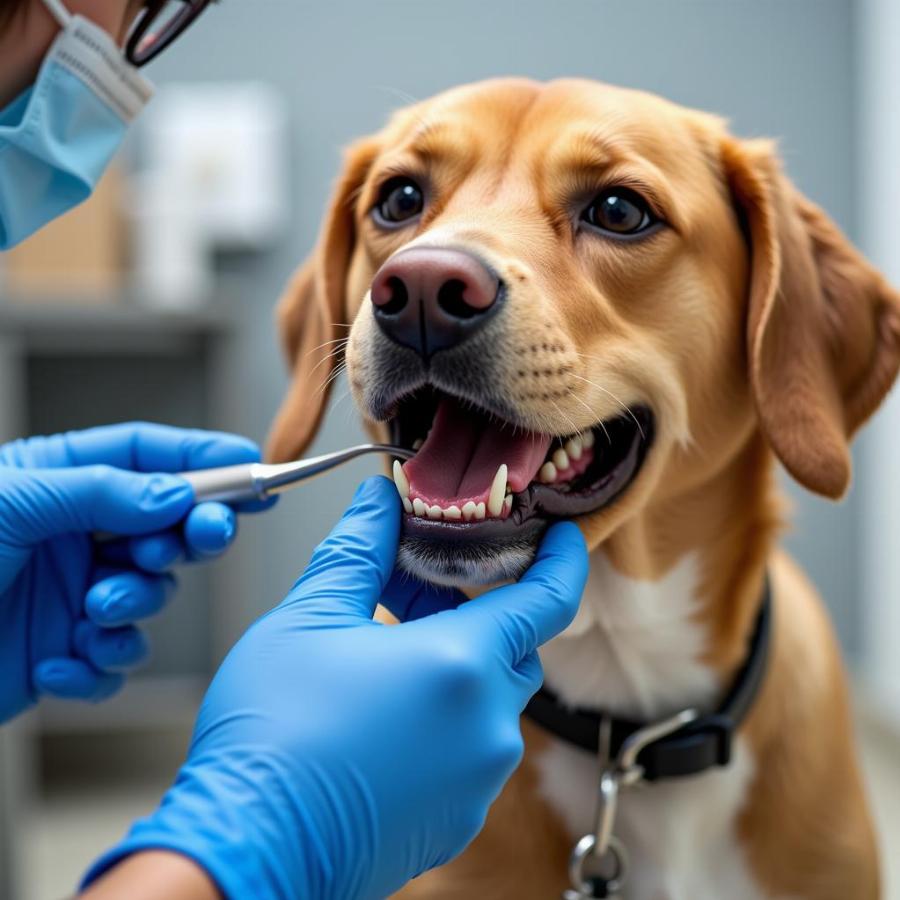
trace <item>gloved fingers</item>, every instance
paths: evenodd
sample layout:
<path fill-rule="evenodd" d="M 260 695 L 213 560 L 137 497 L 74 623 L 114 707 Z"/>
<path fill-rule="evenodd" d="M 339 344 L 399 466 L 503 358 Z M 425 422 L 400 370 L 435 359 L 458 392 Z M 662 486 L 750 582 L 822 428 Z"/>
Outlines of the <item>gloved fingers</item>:
<path fill-rule="evenodd" d="M 96 702 L 104 700 L 116 693 L 124 683 L 124 676 L 119 673 L 106 673 L 98 671 L 86 661 L 63 657 L 44 659 L 33 668 L 32 679 L 36 690 L 41 694 L 53 696 L 64 699 L 78 699 Z"/>
<path fill-rule="evenodd" d="M 164 607 L 174 589 L 175 579 L 170 575 L 155 575 L 131 571 L 125 571 L 106 575 L 90 587 L 85 598 L 85 615 L 98 626 L 105 628 L 114 628 L 132 623 L 155 615 Z"/>
<path fill-rule="evenodd" d="M 350 506 L 336 526 L 315 550 L 308 566 L 282 606 L 301 602 L 309 610 L 316 601 L 329 613 L 347 613 L 367 619 L 371 618 L 394 568 L 400 529 L 400 501 L 394 484 L 382 475 L 365 480 L 357 490 Z"/>
<path fill-rule="evenodd" d="M 97 545 L 97 560 L 103 563 L 120 566 L 135 565 L 144 571 L 160 573 L 167 570 L 177 563 L 208 560 L 225 552 L 235 540 L 238 529 L 236 513 L 231 507 L 220 503 L 203 502 L 190 511 L 181 526 L 160 533 L 105 541 Z M 250 513 L 269 508 L 277 498 L 264 501 L 255 501 Z M 244 504 L 238 508 L 243 512 Z"/>
<path fill-rule="evenodd" d="M 128 543 L 128 554 L 132 562 L 144 571 L 162 573 L 179 562 L 208 559 L 224 552 L 237 534 L 237 524 L 235 512 L 224 504 L 206 502 L 197 505 L 190 511 L 180 528 L 155 534 L 131 538 Z"/>
<path fill-rule="evenodd" d="M 562 631 L 575 617 L 587 577 L 588 559 L 585 543 L 580 531 L 573 522 L 561 522 L 550 527 L 539 548 L 535 562 L 517 583 L 493 590 L 464 605 L 453 613 L 454 625 L 470 636 L 480 634 L 490 641 L 501 640 L 510 662 L 514 666 L 535 649 Z"/>
<path fill-rule="evenodd" d="M 530 699 L 542 685 L 544 676 L 542 664 L 537 651 L 534 650 L 524 656 L 515 667 L 515 671 L 518 677 L 518 686 L 520 690 L 520 709 L 524 709 Z"/>
<path fill-rule="evenodd" d="M 197 429 L 186 429 L 145 422 L 136 422 L 107 426 L 69 433 L 44 440 L 49 441 L 59 440 L 65 452 L 60 452 L 62 460 L 55 465 L 85 465 L 104 464 L 141 472 L 177 472 L 260 461 L 260 451 L 255 443 L 244 437 L 227 433 Z"/>
<path fill-rule="evenodd" d="M 222 503 L 199 503 L 187 515 L 181 528 L 130 538 L 118 547 L 104 547 L 101 551 L 105 560 L 116 560 L 123 565 L 127 560 L 146 572 L 165 572 L 177 563 L 208 559 L 224 553 L 237 536 L 237 517 L 231 508 Z"/>
<path fill-rule="evenodd" d="M 186 552 L 182 536 L 178 530 L 170 530 L 150 535 L 129 539 L 127 546 L 129 555 L 135 566 L 145 572 L 161 574 L 186 558 Z"/>
<path fill-rule="evenodd" d="M 443 611 L 456 608 L 468 599 L 460 590 L 427 584 L 400 570 L 395 570 L 383 592 L 379 602 L 385 607 L 401 622 L 413 621 Z"/>
<path fill-rule="evenodd" d="M 193 492 L 189 484 L 177 476 L 162 474 L 144 475 L 105 466 L 87 466 L 74 468 L 48 469 L 0 468 L 0 520 L 3 540 L 11 546 L 29 546 L 60 534 L 105 531 L 129 535 L 156 532 L 172 526 L 185 516 L 193 504 Z"/>
<path fill-rule="evenodd" d="M 186 554 L 182 536 L 178 530 L 171 529 L 147 535 L 109 539 L 95 545 L 95 559 L 98 565 L 109 566 L 125 569 L 136 568 L 145 572 L 161 574 L 183 560 Z"/>
<path fill-rule="evenodd" d="M 144 633 L 134 626 L 126 626 L 115 628 L 103 628 L 88 620 L 82 620 L 75 624 L 73 635 L 73 645 L 77 654 L 101 672 L 125 672 L 138 666 L 146 660 L 149 654 L 149 645 Z"/>
<path fill-rule="evenodd" d="M 237 518 L 235 512 L 229 507 L 219 502 L 204 502 L 194 507 L 185 520 L 183 527 L 184 540 L 188 557 L 194 559 L 203 559 L 218 556 L 230 546 L 237 534 Z"/>

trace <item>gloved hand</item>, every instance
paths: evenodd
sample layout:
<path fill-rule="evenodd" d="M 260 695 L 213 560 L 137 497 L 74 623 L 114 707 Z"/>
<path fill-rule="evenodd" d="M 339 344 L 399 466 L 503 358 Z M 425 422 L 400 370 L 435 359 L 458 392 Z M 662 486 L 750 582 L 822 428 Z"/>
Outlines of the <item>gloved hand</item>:
<path fill-rule="evenodd" d="M 155 814 L 136 823 L 125 840 L 94 865 L 84 881 L 89 884 L 127 855 L 151 848 L 178 851 L 200 864 L 231 900 L 383 898 L 414 876 L 457 855 L 480 830 L 489 807 L 520 760 L 523 747 L 518 716 L 543 679 L 536 647 L 563 629 L 574 617 L 587 574 L 587 553 L 577 526 L 561 522 L 548 532 L 535 563 L 518 584 L 501 587 L 459 607 L 397 626 L 382 626 L 371 618 L 394 568 L 401 508 L 395 487 L 385 478 L 372 478 L 361 486 L 344 518 L 317 549 L 307 569 L 283 603 L 257 621 L 227 656 L 202 705 L 185 765 Z"/>
<path fill-rule="evenodd" d="M 132 623 L 160 611 L 175 580 L 165 570 L 182 558 L 204 558 L 222 552 L 235 537 L 235 512 L 221 504 L 204 503 L 192 508 L 194 494 L 186 481 L 171 475 L 150 474 L 256 461 L 260 453 L 252 442 L 236 436 L 146 424 L 126 424 L 54 436 L 25 439 L 0 447 L 0 723 L 35 703 L 40 695 L 100 700 L 114 693 L 124 681 L 123 671 L 139 663 L 146 654 L 146 641 Z M 98 546 L 91 535 L 96 530 L 134 536 Z"/>

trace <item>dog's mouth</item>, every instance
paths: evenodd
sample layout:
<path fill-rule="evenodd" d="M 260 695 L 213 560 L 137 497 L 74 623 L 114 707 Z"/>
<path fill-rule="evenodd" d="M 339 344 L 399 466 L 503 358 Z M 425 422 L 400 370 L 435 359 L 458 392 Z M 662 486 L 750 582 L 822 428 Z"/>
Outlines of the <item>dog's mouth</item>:
<path fill-rule="evenodd" d="M 399 400 L 391 421 L 392 439 L 397 445 L 416 450 L 416 457 L 403 464 L 394 462 L 394 479 L 403 502 L 406 558 L 414 551 L 419 557 L 417 569 L 423 569 L 422 559 L 441 557 L 441 573 L 429 572 L 433 580 L 455 580 L 454 576 L 439 577 L 452 563 L 448 554 L 453 549 L 473 558 L 485 557 L 513 546 L 533 550 L 542 531 L 554 520 L 588 514 L 607 507 L 621 495 L 637 476 L 654 436 L 654 416 L 647 406 L 632 407 L 583 431 L 560 436 L 525 430 L 473 405 L 428 386 Z M 509 577 L 519 574 L 504 565 L 502 575 Z M 521 561 L 525 553 L 513 554 Z"/>

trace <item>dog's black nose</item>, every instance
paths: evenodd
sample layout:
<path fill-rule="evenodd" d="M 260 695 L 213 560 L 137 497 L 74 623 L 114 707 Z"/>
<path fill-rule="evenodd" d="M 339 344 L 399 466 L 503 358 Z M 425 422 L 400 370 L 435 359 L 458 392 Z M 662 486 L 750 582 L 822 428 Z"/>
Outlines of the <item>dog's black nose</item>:
<path fill-rule="evenodd" d="M 387 261 L 376 274 L 372 282 L 371 293 L 375 318 L 384 333 L 397 343 L 415 349 L 426 361 L 434 352 L 459 344 L 482 326 L 498 308 L 502 290 L 501 280 L 474 256 L 459 250 L 428 248 L 414 248 L 399 253 Z"/>

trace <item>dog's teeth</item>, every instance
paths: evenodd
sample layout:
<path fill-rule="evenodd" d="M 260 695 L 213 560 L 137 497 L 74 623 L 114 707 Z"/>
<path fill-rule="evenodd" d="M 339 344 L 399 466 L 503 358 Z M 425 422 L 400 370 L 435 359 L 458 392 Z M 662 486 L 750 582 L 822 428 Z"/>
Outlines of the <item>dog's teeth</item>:
<path fill-rule="evenodd" d="M 408 499 L 410 490 L 409 482 L 404 472 L 401 464 L 398 460 L 394 460 L 393 465 L 393 478 L 401 499 Z"/>
<path fill-rule="evenodd" d="M 420 449 L 424 442 L 424 439 L 416 439 L 412 445 L 412 450 L 417 451 Z"/>
<path fill-rule="evenodd" d="M 426 512 L 426 507 L 424 503 L 419 497 L 414 498 L 412 502 L 414 513 L 417 517 L 424 517 Z"/>
<path fill-rule="evenodd" d="M 539 480 L 543 483 L 552 483 L 556 480 L 558 472 L 554 463 L 550 462 L 544 463 L 539 471 Z"/>
<path fill-rule="evenodd" d="M 553 453 L 552 460 L 558 470 L 563 471 L 569 468 L 570 464 L 569 458 L 564 448 L 559 448 Z"/>
<path fill-rule="evenodd" d="M 475 508 L 474 515 L 475 520 L 483 520 L 486 515 L 486 507 L 483 501 L 477 504 Z"/>
<path fill-rule="evenodd" d="M 576 436 L 567 441 L 565 448 L 567 454 L 571 460 L 579 460 L 583 453 L 583 444 L 580 438 Z"/>
<path fill-rule="evenodd" d="M 402 498 L 402 502 L 404 509 L 407 513 L 413 513 L 413 505 L 407 496 Z"/>
<path fill-rule="evenodd" d="M 455 505 L 451 505 L 450 507 L 443 509 L 443 518 L 449 520 L 458 520 L 462 518 L 462 513 L 459 507 Z"/>
<path fill-rule="evenodd" d="M 589 448 L 593 447 L 595 439 L 594 434 L 592 430 L 588 430 L 581 435 L 582 444 L 584 448 Z"/>
<path fill-rule="evenodd" d="M 506 492 L 508 469 L 507 464 L 501 464 L 498 468 L 493 480 L 487 503 L 487 509 L 490 514 L 495 517 L 500 515 L 502 511 L 503 502 Z"/>
<path fill-rule="evenodd" d="M 504 512 L 508 514 L 511 510 L 513 501 L 513 497 L 512 494 L 507 494 L 504 499 L 503 508 Z"/>
<path fill-rule="evenodd" d="M 462 506 L 461 514 L 465 521 L 469 521 L 475 516 L 476 504 L 472 501 L 468 501 Z"/>
<path fill-rule="evenodd" d="M 432 505 L 426 509 L 426 514 L 429 519 L 434 519 L 438 520 L 442 518 L 442 510 L 440 506 L 436 505 Z"/>

